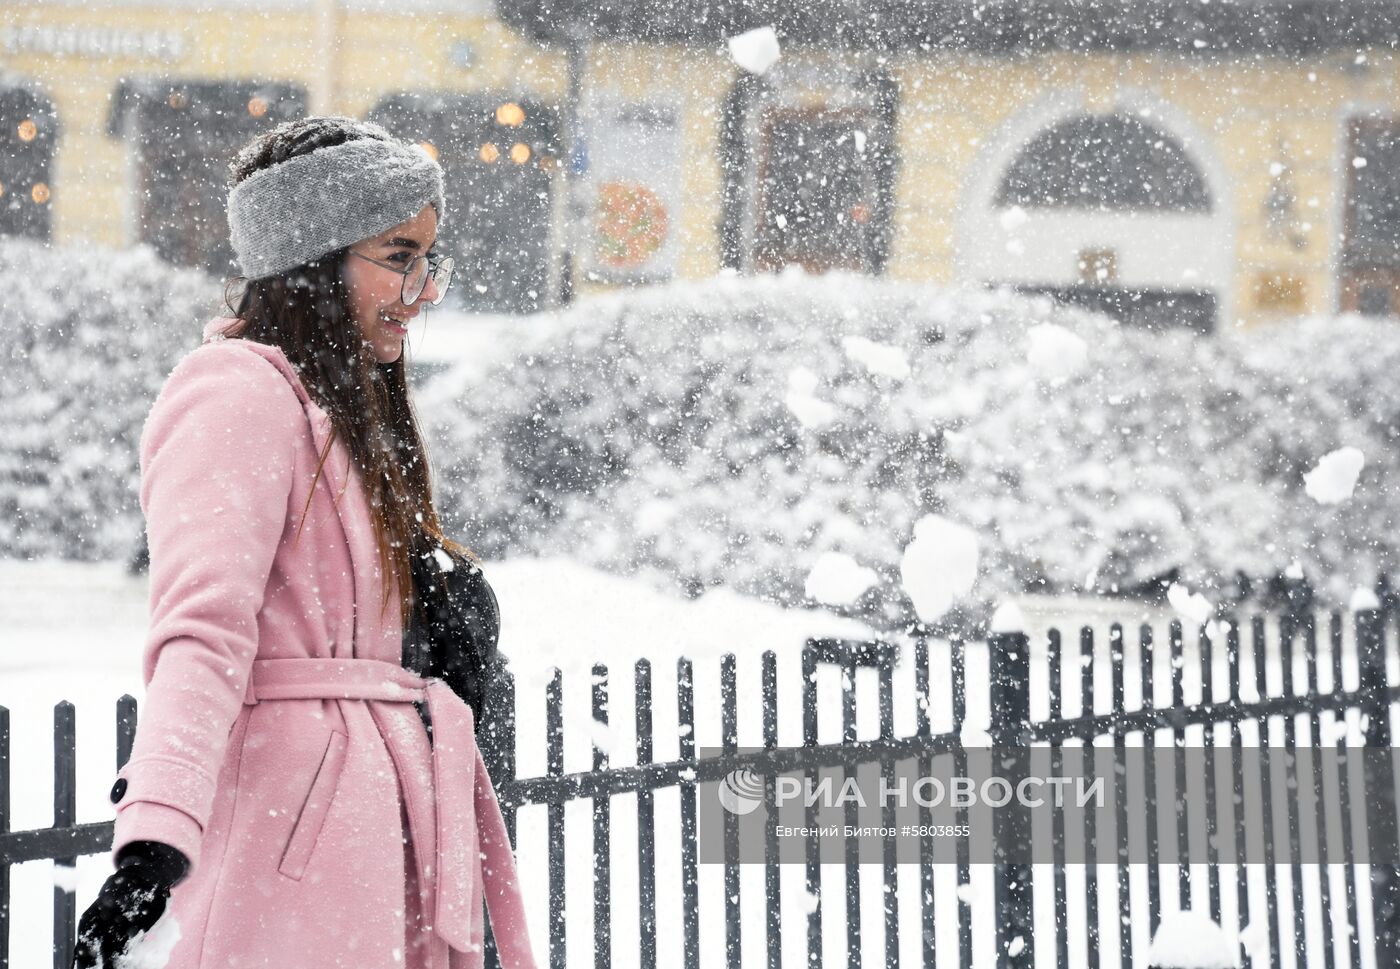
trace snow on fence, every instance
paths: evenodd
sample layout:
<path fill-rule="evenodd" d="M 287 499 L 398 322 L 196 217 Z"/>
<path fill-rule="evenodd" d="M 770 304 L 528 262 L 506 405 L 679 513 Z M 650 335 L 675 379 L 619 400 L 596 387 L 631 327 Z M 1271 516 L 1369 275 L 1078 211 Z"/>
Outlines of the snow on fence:
<path fill-rule="evenodd" d="M 542 725 L 522 713 L 513 675 L 500 671 L 480 740 L 519 854 L 542 851 L 548 860 L 545 891 L 527 891 L 533 927 L 548 939 L 541 965 L 655 966 L 872 966 L 1155 966 L 1164 969 L 1240 965 L 1384 967 L 1400 965 L 1400 881 L 1395 863 L 1372 864 L 1377 846 L 1396 845 L 1396 804 L 1390 719 L 1398 698 L 1393 613 L 1359 612 L 1351 628 L 1338 613 L 1207 624 L 1190 637 L 1173 621 L 1160 643 L 1152 626 L 1081 628 L 1077 638 L 999 632 L 984 642 L 937 641 L 917 630 L 902 644 L 811 639 L 800 655 L 801 677 L 783 709 L 800 700 L 801 744 L 779 746 L 779 658 L 770 650 L 761 655 L 761 749 L 740 749 L 738 664 L 732 652 L 720 659 L 717 706 L 697 701 L 695 665 L 681 657 L 675 670 L 675 759 L 657 761 L 655 711 L 668 710 L 645 658 L 632 669 L 635 763 L 612 765 L 614 744 L 594 736 L 590 769 L 565 773 L 564 681 L 557 668 L 545 686 Z M 972 835 L 947 846 L 921 840 L 917 865 L 900 864 L 888 838 L 880 865 L 862 864 L 849 838 L 843 864 L 828 864 L 809 837 L 805 864 L 778 863 L 772 840 L 760 866 L 739 863 L 734 821 L 724 819 L 724 864 L 700 861 L 697 801 L 702 787 L 744 767 L 768 774 L 764 802 L 771 807 L 776 773 L 916 759 L 924 772 L 939 757 L 963 774 L 981 743 L 1001 752 L 1040 751 L 1061 765 L 1087 760 L 1091 749 L 1144 747 L 1150 765 L 1112 790 L 1107 812 L 1056 810 L 1033 826 L 1013 812 L 994 812 L 994 864 L 975 861 Z M 112 823 L 78 824 L 75 815 L 75 710 L 65 702 L 55 708 L 55 810 L 51 828 L 11 833 L 9 712 L 0 707 L 0 969 L 8 969 L 10 865 L 48 857 L 71 869 L 77 857 L 109 850 Z M 69 966 L 76 915 L 72 879 L 54 878 L 54 965 Z M 1322 753 L 1360 749 L 1386 757 L 1380 784 L 1349 769 L 1324 777 Z M 518 726 L 543 727 L 544 773 L 517 777 Z M 588 688 L 592 719 L 601 732 L 610 728 L 609 671 L 595 664 Z M 857 679 L 877 677 L 878 733 L 860 739 Z M 591 858 L 566 837 L 565 812 L 576 805 L 591 810 Z M 118 702 L 117 766 L 130 755 L 137 705 L 128 695 Z M 1287 760 L 1265 762 L 1251 778 L 1244 753 L 1250 747 L 1287 749 Z M 1193 747 L 1228 752 L 1224 785 L 1217 760 L 1203 766 L 1179 754 Z M 701 756 L 696 735 L 714 727 L 721 739 L 719 756 Z M 1032 863 L 1023 847 L 1047 840 L 1053 861 Z M 1072 844 L 1096 846 L 1091 865 L 1066 860 Z M 839 713 L 839 740 L 819 744 L 819 727 Z M 592 901 L 566 890 L 581 863 Z M 913 731 L 896 732 L 896 704 L 912 709 Z M 1146 861 L 1131 853 L 1131 837 L 1166 830 L 1166 837 L 1145 836 Z M 1169 766 L 1168 795 L 1160 796 L 1158 758 Z M 1249 861 L 1249 839 L 1264 846 L 1264 862 Z M 963 824 L 973 812 L 958 807 L 946 812 Z M 821 688 L 836 676 L 840 703 Z M 488 934 L 488 966 L 498 965 Z M 761 883 L 743 873 L 761 866 Z"/>

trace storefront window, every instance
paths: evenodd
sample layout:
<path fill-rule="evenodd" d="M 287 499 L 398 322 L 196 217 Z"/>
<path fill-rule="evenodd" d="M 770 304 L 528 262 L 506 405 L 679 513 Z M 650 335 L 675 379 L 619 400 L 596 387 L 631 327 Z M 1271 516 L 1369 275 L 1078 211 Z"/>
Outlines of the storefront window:
<path fill-rule="evenodd" d="M 57 129 L 56 116 L 52 106 L 45 98 L 23 87 L 0 88 L 0 234 L 22 236 L 43 240 L 50 239 L 55 189 L 52 173 Z"/>
<path fill-rule="evenodd" d="M 110 131 L 127 137 L 134 171 L 135 196 L 130 201 L 136 238 L 153 246 L 162 258 L 176 264 L 201 268 L 219 275 L 237 273 L 228 239 L 225 207 L 231 158 L 251 137 L 283 121 L 305 114 L 305 92 L 291 85 L 244 82 L 137 82 L 123 82 L 115 99 Z"/>
<path fill-rule="evenodd" d="M 553 241 L 554 177 L 561 163 L 558 112 L 536 100 L 503 93 L 476 92 L 470 93 L 403 93 L 383 99 L 367 116 L 397 136 L 421 143 L 433 153 L 444 169 L 448 214 L 439 234 L 439 248 L 456 258 L 458 279 L 447 299 L 471 311 L 522 313 L 536 312 L 548 305 Z"/>

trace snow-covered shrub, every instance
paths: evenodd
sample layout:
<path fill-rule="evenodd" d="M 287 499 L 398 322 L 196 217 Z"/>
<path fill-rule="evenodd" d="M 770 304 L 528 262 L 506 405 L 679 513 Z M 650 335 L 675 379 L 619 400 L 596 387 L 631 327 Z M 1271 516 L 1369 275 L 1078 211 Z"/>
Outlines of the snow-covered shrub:
<path fill-rule="evenodd" d="M 0 557 L 52 557 L 86 560 L 126 558 L 139 541 L 143 526 L 137 496 L 139 476 L 137 448 L 141 428 L 154 396 L 177 360 L 199 343 L 201 328 L 222 295 L 218 282 L 207 276 L 163 264 L 149 248 L 110 250 L 88 245 L 57 247 L 26 240 L 0 238 L 0 305 L 5 323 L 0 332 L 5 375 L 0 391 Z"/>
<path fill-rule="evenodd" d="M 1123 328 L 1106 318 L 1005 292 L 954 290 L 837 274 L 816 278 L 789 274 L 748 279 L 723 278 L 589 300 L 568 311 L 556 339 L 492 372 L 465 393 L 421 397 L 420 411 L 433 437 L 442 509 L 464 540 L 491 556 L 527 551 L 567 553 L 610 570 L 639 574 L 695 592 L 720 584 L 787 603 L 803 602 L 806 575 L 824 552 L 841 552 L 883 577 L 854 607 L 868 619 L 895 624 L 912 618 L 909 599 L 899 585 L 899 561 L 919 519 L 933 513 L 972 527 L 980 537 L 980 578 L 965 606 L 984 617 L 986 605 L 1021 590 L 1126 592 L 1170 574 L 1216 601 L 1233 594 L 1237 572 L 1266 579 L 1296 562 L 1336 600 L 1395 561 L 1393 446 L 1400 389 L 1389 384 L 1397 362 L 1388 324 L 1352 319 L 1284 323 L 1206 338 Z M 1322 506 L 1304 494 L 1303 474 L 1342 445 L 1360 448 L 1367 460 L 1353 499 Z"/>

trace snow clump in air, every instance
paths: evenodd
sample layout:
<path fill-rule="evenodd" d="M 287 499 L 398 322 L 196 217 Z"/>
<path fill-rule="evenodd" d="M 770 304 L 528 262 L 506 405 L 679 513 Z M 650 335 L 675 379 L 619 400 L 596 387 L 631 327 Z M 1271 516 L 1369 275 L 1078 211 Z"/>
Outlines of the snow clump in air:
<path fill-rule="evenodd" d="M 1168 603 L 1175 611 L 1194 626 L 1198 627 L 1206 622 L 1214 612 L 1214 607 L 1203 595 L 1191 592 L 1188 588 L 1178 583 L 1173 583 L 1167 590 Z"/>
<path fill-rule="evenodd" d="M 738 66 L 751 74 L 762 75 L 779 60 L 781 53 L 779 42 L 772 26 L 765 26 L 728 38 L 727 44 L 731 57 Z"/>
<path fill-rule="evenodd" d="M 825 552 L 819 557 L 806 578 L 805 587 L 806 596 L 827 605 L 848 605 L 853 603 L 864 593 L 878 582 L 878 575 L 874 570 L 860 565 L 851 556 L 836 552 Z"/>
<path fill-rule="evenodd" d="M 1083 338 L 1064 327 L 1051 323 L 1043 323 L 1030 327 L 1027 331 L 1029 342 L 1027 357 L 1029 365 L 1043 379 L 1052 383 L 1066 380 L 1083 370 L 1088 361 L 1088 345 Z"/>
<path fill-rule="evenodd" d="M 1342 447 L 1323 456 L 1313 470 L 1304 474 L 1305 492 L 1320 504 L 1338 504 L 1352 497 L 1357 479 L 1365 464 L 1365 455 L 1356 447 Z"/>
<path fill-rule="evenodd" d="M 979 552 L 977 535 L 972 530 L 938 515 L 927 515 L 914 524 L 914 540 L 905 548 L 900 565 L 901 582 L 920 619 L 925 622 L 932 622 L 943 616 L 956 600 L 970 593 L 977 576 Z"/>
<path fill-rule="evenodd" d="M 810 429 L 819 429 L 833 422 L 837 415 L 837 409 L 831 404 L 815 396 L 818 379 L 815 373 L 804 367 L 796 367 L 789 374 L 788 389 L 785 401 L 788 408 L 802 425 Z"/>
<path fill-rule="evenodd" d="M 848 357 L 865 368 L 870 373 L 888 377 L 898 380 L 905 380 L 910 375 L 910 367 L 907 355 L 900 348 L 878 343 L 862 337 L 849 336 L 842 339 L 843 347 Z"/>

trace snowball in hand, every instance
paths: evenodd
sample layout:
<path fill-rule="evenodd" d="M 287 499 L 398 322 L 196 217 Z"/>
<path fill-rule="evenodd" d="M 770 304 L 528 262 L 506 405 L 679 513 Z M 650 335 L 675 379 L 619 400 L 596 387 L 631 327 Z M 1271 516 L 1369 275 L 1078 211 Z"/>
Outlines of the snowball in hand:
<path fill-rule="evenodd" d="M 1365 464 L 1364 454 L 1356 447 L 1342 447 L 1324 456 L 1313 470 L 1304 475 L 1305 490 L 1308 495 L 1320 504 L 1336 504 L 1351 498 L 1358 477 Z"/>
<path fill-rule="evenodd" d="M 922 622 L 932 622 L 946 613 L 956 599 L 969 593 L 976 579 L 979 554 L 977 536 L 972 530 L 938 515 L 927 515 L 914 525 L 914 538 L 905 549 L 900 566 L 901 582 Z"/>
<path fill-rule="evenodd" d="M 730 54 L 735 63 L 749 73 L 757 75 L 763 75 L 780 57 L 780 46 L 774 30 L 771 26 L 765 26 L 728 38 L 727 43 Z"/>
<path fill-rule="evenodd" d="M 849 555 L 833 552 L 825 552 L 818 559 L 809 573 L 805 583 L 805 592 L 808 597 L 828 605 L 850 605 L 879 580 L 873 569 L 861 566 Z"/>
<path fill-rule="evenodd" d="M 1029 328 L 1027 332 L 1029 343 L 1027 359 L 1029 364 L 1039 377 L 1050 382 L 1056 382 L 1066 380 L 1081 371 L 1088 363 L 1088 345 L 1082 338 L 1064 327 L 1055 324 L 1043 323 Z"/>
<path fill-rule="evenodd" d="M 167 907 L 166 911 L 149 930 L 137 933 L 128 946 L 123 957 L 118 957 L 116 969 L 165 969 L 175 946 L 183 936 L 178 920 L 173 916 L 171 908 Z"/>

